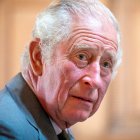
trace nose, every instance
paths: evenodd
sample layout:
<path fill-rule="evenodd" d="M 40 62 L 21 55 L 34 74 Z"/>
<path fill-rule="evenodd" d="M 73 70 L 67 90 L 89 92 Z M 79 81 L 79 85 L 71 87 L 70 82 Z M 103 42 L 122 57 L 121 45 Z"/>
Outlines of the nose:
<path fill-rule="evenodd" d="M 99 88 L 101 85 L 101 81 L 100 70 L 100 66 L 98 64 L 94 64 L 88 68 L 86 72 L 86 74 L 82 79 L 83 84 L 88 86 L 92 88 Z"/>

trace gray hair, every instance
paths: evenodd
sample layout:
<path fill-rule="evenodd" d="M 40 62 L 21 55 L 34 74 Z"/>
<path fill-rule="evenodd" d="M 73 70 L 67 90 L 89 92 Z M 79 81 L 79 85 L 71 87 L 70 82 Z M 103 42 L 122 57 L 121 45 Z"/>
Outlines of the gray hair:
<path fill-rule="evenodd" d="M 117 62 L 114 68 L 115 72 L 117 68 L 121 62 L 121 57 L 122 53 L 120 45 L 120 34 L 118 24 L 115 18 L 109 9 L 102 4 L 99 0 L 60 0 L 59 2 L 55 1 L 52 3 L 50 5 L 47 9 L 42 12 L 37 16 L 35 25 L 32 34 L 33 38 L 39 38 L 40 40 L 40 47 L 42 55 L 42 57 L 45 61 L 47 64 L 51 59 L 52 51 L 56 45 L 58 43 L 62 40 L 67 38 L 71 32 L 72 24 L 72 15 L 76 15 L 81 17 L 81 14 L 84 18 L 87 14 L 94 15 L 95 18 L 101 17 L 100 16 L 104 17 L 112 23 L 115 28 L 117 32 L 118 49 L 117 54 Z M 24 72 L 28 69 L 29 63 L 29 56 L 28 45 L 22 57 L 22 71 Z M 101 16 L 104 15 L 106 16 Z"/>

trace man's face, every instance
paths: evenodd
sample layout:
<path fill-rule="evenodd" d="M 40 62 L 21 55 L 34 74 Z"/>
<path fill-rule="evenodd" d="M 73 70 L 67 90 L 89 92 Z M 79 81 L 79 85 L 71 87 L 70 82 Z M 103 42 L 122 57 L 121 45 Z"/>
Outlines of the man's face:
<path fill-rule="evenodd" d="M 67 126 L 73 125 L 77 122 L 86 120 L 89 117 L 94 114 L 99 107 L 102 100 L 105 94 L 111 79 L 113 68 L 116 61 L 117 43 L 117 34 L 114 28 L 111 24 L 107 23 L 103 24 L 99 22 L 94 22 L 90 25 L 88 21 L 79 20 L 79 21 L 73 24 L 73 31 L 68 39 L 59 43 L 54 52 L 52 62 L 50 65 L 44 64 L 42 75 L 39 79 L 38 84 L 38 89 L 40 100 L 43 105 L 45 109 L 54 120 L 59 124 L 60 122 L 67 123 Z"/>

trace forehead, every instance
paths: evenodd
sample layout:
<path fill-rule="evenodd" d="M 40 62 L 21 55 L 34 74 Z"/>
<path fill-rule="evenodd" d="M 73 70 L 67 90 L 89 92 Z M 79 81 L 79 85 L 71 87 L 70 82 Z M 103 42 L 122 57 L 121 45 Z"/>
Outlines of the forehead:
<path fill-rule="evenodd" d="M 63 40 L 63 41 L 58 44 L 59 51 L 65 53 L 65 52 L 69 53 L 70 49 L 71 50 L 77 46 L 82 45 L 82 44 L 87 45 L 92 47 L 93 46 L 99 46 L 103 48 L 104 49 L 111 50 L 111 51 L 113 50 L 115 54 L 117 51 L 118 46 L 117 43 L 117 32 L 115 28 L 109 20 L 105 20 L 103 17 L 100 21 L 99 17 L 97 21 L 97 19 L 90 16 L 85 17 L 87 18 L 74 16 L 72 24 L 72 27 L 71 32 L 68 38 Z"/>
<path fill-rule="evenodd" d="M 72 30 L 68 39 L 67 41 L 67 39 L 64 41 L 65 43 L 60 45 L 61 46 L 65 46 L 60 48 L 62 49 L 60 50 L 64 51 L 68 51 L 74 48 L 74 47 L 82 44 L 90 46 L 99 46 L 103 48 L 104 49 L 108 48 L 111 49 L 113 48 L 116 52 L 117 50 L 117 33 L 115 29 L 111 23 L 107 22 L 107 21 L 103 23 L 100 21 L 90 17 L 84 18 L 80 18 L 75 16 L 72 25 Z"/>
<path fill-rule="evenodd" d="M 110 20 L 109 18 L 104 18 L 106 17 L 101 16 L 97 18 L 95 18 L 92 16 L 80 17 L 74 16 L 73 20 L 72 33 L 73 34 L 75 32 L 79 30 L 79 31 L 81 30 L 82 32 L 82 29 L 86 30 L 90 30 L 91 33 L 101 37 L 106 38 L 106 40 L 109 40 L 115 44 L 116 44 L 116 48 L 118 43 L 117 38 L 117 32 L 113 24 Z M 80 35 L 80 32 L 79 33 Z"/>

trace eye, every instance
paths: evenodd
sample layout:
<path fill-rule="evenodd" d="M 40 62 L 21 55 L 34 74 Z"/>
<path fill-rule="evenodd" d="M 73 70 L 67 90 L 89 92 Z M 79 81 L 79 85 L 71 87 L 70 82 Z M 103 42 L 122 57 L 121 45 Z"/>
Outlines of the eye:
<path fill-rule="evenodd" d="M 101 74 L 105 76 L 112 73 L 113 65 L 111 60 L 110 59 L 108 60 L 102 60 L 100 64 L 101 68 Z"/>
<path fill-rule="evenodd" d="M 80 51 L 80 52 L 75 53 L 73 59 L 72 59 L 77 66 L 77 67 L 82 68 L 86 67 L 89 63 L 90 59 L 90 57 L 89 53 L 84 51 Z"/>
<path fill-rule="evenodd" d="M 107 61 L 104 61 L 102 65 L 104 68 L 111 68 L 112 66 L 111 62 Z"/>
<path fill-rule="evenodd" d="M 88 58 L 86 54 L 82 53 L 78 53 L 80 54 L 77 54 L 77 58 L 82 61 L 87 61 Z"/>

